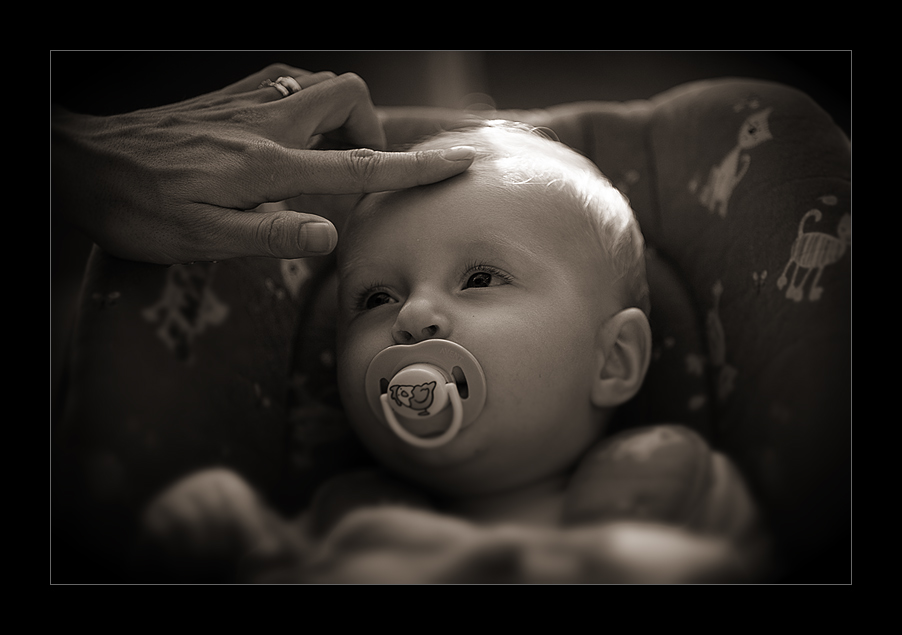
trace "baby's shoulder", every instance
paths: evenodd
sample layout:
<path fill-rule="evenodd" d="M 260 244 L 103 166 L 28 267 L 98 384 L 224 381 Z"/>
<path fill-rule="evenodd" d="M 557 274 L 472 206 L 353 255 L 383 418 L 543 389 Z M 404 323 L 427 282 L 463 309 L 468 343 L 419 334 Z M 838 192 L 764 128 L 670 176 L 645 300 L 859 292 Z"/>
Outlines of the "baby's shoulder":
<path fill-rule="evenodd" d="M 586 454 L 575 471 L 568 485 L 564 508 L 565 523 L 571 524 L 611 519 L 647 520 L 683 524 L 705 503 L 715 470 L 714 455 L 706 440 L 687 426 L 665 424 L 627 430 L 602 440 Z"/>

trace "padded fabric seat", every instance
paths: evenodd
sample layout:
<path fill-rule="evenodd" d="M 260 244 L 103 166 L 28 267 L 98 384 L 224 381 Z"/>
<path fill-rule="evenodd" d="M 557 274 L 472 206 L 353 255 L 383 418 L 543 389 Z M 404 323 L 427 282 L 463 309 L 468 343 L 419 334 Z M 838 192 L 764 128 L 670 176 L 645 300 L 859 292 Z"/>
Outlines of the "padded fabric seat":
<path fill-rule="evenodd" d="M 649 377 L 639 396 L 619 412 L 614 429 L 659 422 L 683 423 L 735 460 L 765 513 L 786 573 L 832 557 L 831 569 L 848 578 L 851 513 L 851 154 L 849 140 L 817 103 L 793 88 L 762 81 L 723 79 L 686 84 L 648 100 L 624 103 L 581 102 L 540 110 L 481 112 L 483 116 L 524 121 L 551 130 L 558 139 L 591 158 L 632 203 L 647 241 L 654 349 Z M 78 553 L 95 555 L 129 535 L 135 514 L 151 495 L 175 479 L 202 466 L 226 465 L 239 471 L 286 514 L 301 510 L 324 478 L 371 462 L 344 422 L 334 380 L 334 258 L 293 261 L 249 259 L 164 267 L 121 261 L 95 250 L 88 264 L 69 367 L 65 417 L 54 433 L 54 536 Z M 468 113 L 432 108 L 388 108 L 380 110 L 391 146 L 397 148 L 458 121 Z"/>

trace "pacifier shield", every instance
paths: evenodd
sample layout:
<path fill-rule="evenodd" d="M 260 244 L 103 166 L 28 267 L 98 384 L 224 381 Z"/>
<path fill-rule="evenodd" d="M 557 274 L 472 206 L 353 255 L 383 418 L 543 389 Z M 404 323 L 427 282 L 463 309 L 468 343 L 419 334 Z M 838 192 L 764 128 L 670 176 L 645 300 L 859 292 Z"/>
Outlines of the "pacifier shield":
<path fill-rule="evenodd" d="M 371 408 L 378 418 L 393 429 L 397 435 L 410 444 L 422 447 L 437 447 L 450 441 L 459 430 L 471 424 L 482 411 L 486 396 L 486 387 L 484 373 L 474 356 L 462 346 L 447 340 L 427 340 L 416 344 L 392 346 L 377 354 L 371 362 L 365 377 L 365 392 Z"/>

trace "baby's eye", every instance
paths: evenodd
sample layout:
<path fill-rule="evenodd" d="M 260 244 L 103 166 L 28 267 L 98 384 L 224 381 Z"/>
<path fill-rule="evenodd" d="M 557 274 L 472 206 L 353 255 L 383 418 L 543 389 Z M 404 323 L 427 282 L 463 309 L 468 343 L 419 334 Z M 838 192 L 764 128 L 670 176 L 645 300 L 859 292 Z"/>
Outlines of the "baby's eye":
<path fill-rule="evenodd" d="M 490 287 L 492 280 L 492 274 L 485 272 L 478 272 L 471 275 L 467 281 L 466 288 Z"/>
<path fill-rule="evenodd" d="M 386 292 L 377 292 L 366 297 L 364 304 L 364 308 L 368 310 L 393 302 L 393 298 Z"/>
<path fill-rule="evenodd" d="M 503 272 L 497 269 L 483 265 L 479 265 L 471 269 L 465 284 L 463 288 L 484 288 L 503 285 L 511 282 L 511 277 Z"/>

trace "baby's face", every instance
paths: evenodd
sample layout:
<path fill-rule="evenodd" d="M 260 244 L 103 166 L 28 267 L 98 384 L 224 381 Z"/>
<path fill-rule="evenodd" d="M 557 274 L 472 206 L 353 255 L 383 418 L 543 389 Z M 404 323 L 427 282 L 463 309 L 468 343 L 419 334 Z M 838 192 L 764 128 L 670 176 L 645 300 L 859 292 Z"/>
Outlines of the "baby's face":
<path fill-rule="evenodd" d="M 590 385 L 597 370 L 596 335 L 604 319 L 617 311 L 597 244 L 572 213 L 540 186 L 501 186 L 475 171 L 437 185 L 371 196 L 342 235 L 340 247 L 339 385 L 350 421 L 362 440 L 385 465 L 425 485 L 450 494 L 474 494 L 523 485 L 565 470 L 599 437 L 603 418 L 590 399 Z M 412 344 L 432 337 L 455 341 L 473 354 L 485 373 L 487 396 L 483 412 L 450 443 L 438 448 L 419 448 L 404 443 L 371 410 L 364 395 L 364 378 L 372 357 L 394 344 Z"/>

